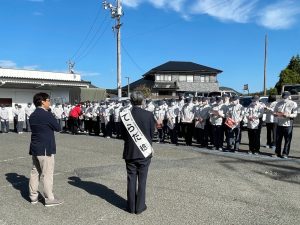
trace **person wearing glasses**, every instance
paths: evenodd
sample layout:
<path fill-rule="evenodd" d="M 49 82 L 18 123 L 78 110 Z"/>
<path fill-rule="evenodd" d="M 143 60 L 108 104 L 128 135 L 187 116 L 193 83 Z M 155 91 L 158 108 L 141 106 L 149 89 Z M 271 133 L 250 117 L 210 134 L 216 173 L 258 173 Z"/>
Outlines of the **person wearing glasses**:
<path fill-rule="evenodd" d="M 29 195 L 32 204 L 38 203 L 39 199 L 39 194 L 38 189 L 40 178 L 42 177 L 44 186 L 44 190 L 45 206 L 54 206 L 59 205 L 63 203 L 63 201 L 56 198 L 53 193 L 53 185 L 54 163 L 54 156 L 56 153 L 56 147 L 54 131 L 60 132 L 61 128 L 57 121 L 51 112 L 49 112 L 50 104 L 50 96 L 46 93 L 36 93 L 33 98 L 33 102 L 36 108 L 36 109 L 30 116 L 29 120 L 32 133 L 31 134 L 31 138 L 30 149 L 29 154 L 32 155 L 33 166 L 30 174 L 29 185 Z"/>

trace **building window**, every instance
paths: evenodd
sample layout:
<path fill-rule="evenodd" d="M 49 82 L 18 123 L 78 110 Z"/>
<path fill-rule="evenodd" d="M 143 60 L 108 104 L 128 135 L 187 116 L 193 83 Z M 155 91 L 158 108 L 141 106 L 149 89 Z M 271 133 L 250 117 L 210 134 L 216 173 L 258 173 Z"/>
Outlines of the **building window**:
<path fill-rule="evenodd" d="M 172 81 L 172 76 L 170 75 L 161 75 L 157 74 L 156 77 L 156 81 Z"/>
<path fill-rule="evenodd" d="M 205 82 L 207 82 L 208 83 L 210 79 L 209 76 L 205 76 Z"/>
<path fill-rule="evenodd" d="M 0 98 L 0 105 L 2 105 L 2 104 L 7 107 L 12 107 L 12 98 Z"/>
<path fill-rule="evenodd" d="M 194 81 L 193 77 L 194 79 L 193 75 L 187 75 L 186 77 L 186 81 L 189 82 L 193 82 Z"/>
<path fill-rule="evenodd" d="M 204 75 L 201 75 L 200 78 L 200 82 L 204 82 L 205 80 L 205 79 Z"/>
<path fill-rule="evenodd" d="M 194 82 L 194 76 L 192 75 L 179 75 L 178 77 L 178 81 L 181 82 Z"/>
<path fill-rule="evenodd" d="M 186 81 L 186 76 L 184 75 L 179 75 L 179 81 L 184 82 Z"/>

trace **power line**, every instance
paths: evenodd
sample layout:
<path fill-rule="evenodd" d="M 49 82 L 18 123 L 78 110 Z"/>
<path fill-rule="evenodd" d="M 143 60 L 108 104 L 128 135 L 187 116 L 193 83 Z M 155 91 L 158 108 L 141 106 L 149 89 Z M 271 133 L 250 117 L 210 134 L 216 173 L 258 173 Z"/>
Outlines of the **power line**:
<path fill-rule="evenodd" d="M 107 28 L 112 24 L 112 20 L 111 22 L 108 22 L 104 28 L 102 32 L 98 37 L 95 41 L 95 39 L 97 35 L 100 31 L 101 29 L 99 29 L 97 33 L 94 36 L 92 40 L 93 41 L 90 41 L 87 47 L 84 52 L 85 53 L 83 53 L 78 57 L 76 61 L 77 63 L 79 62 L 87 56 L 91 51 L 92 50 L 93 50 L 98 42 L 102 37 L 107 30 Z M 102 28 L 102 26 L 100 27 Z"/>
<path fill-rule="evenodd" d="M 144 71 L 135 61 L 133 58 L 129 53 L 125 47 L 124 48 L 123 42 L 121 45 L 123 50 L 124 50 L 126 54 L 135 66 L 143 73 Z"/>
<path fill-rule="evenodd" d="M 93 21 L 91 26 L 90 26 L 89 30 L 84 38 L 81 43 L 79 48 L 76 51 L 71 58 L 72 59 L 76 58 L 75 57 L 79 52 L 88 38 L 91 33 L 93 29 L 100 14 L 101 7 L 100 6 L 95 17 Z"/>

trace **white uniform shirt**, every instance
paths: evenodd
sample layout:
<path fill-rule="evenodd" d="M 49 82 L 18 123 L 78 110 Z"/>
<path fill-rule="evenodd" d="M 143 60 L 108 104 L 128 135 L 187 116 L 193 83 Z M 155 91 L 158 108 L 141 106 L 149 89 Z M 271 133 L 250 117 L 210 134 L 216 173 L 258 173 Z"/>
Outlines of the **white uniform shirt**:
<path fill-rule="evenodd" d="M 52 110 L 52 112 L 56 119 L 62 119 L 64 111 L 62 107 L 60 106 L 55 106 Z"/>
<path fill-rule="evenodd" d="M 219 103 L 214 103 L 216 104 L 211 105 L 211 108 L 209 112 L 210 117 L 210 121 L 212 125 L 218 126 L 222 125 L 223 119 L 225 115 L 224 112 L 224 108 L 223 103 L 217 104 Z"/>
<path fill-rule="evenodd" d="M 193 121 L 195 112 L 194 111 L 194 104 L 192 103 L 188 103 L 184 105 L 181 112 L 181 121 L 184 123 L 192 123 Z"/>
<path fill-rule="evenodd" d="M 25 108 L 25 114 L 28 119 L 33 112 L 34 112 L 35 108 L 32 104 L 29 108 L 28 104 Z"/>
<path fill-rule="evenodd" d="M 0 117 L 1 121 L 8 120 L 9 120 L 9 112 L 7 108 L 5 106 L 4 108 L 0 108 Z"/>
<path fill-rule="evenodd" d="M 18 111 L 18 121 L 25 121 L 25 110 L 23 108 L 19 108 Z"/>
<path fill-rule="evenodd" d="M 246 111 L 246 117 L 248 122 L 247 127 L 250 129 L 258 129 L 260 121 L 259 119 L 263 116 L 264 109 L 260 103 L 258 102 L 252 102 L 248 107 Z"/>
<path fill-rule="evenodd" d="M 284 126 L 286 127 L 291 126 L 293 125 L 292 120 L 293 119 L 297 116 L 298 112 L 297 109 L 298 107 L 296 102 L 286 99 L 288 100 L 283 100 L 277 103 L 274 109 L 274 112 L 277 113 L 283 113 L 287 116 L 277 116 L 278 127 L 279 126 Z"/>
<path fill-rule="evenodd" d="M 265 113 L 266 116 L 265 121 L 267 123 L 275 123 L 277 122 L 277 118 L 275 119 L 274 115 L 274 111 L 275 107 L 278 102 L 274 101 L 275 102 L 268 103 L 266 104 L 264 113 Z"/>

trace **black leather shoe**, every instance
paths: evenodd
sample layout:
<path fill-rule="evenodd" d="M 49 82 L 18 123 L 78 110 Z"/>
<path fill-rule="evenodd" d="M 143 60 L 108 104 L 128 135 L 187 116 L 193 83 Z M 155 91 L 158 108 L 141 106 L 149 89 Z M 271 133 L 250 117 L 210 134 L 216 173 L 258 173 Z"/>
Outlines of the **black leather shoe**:
<path fill-rule="evenodd" d="M 142 213 L 143 212 L 147 210 L 147 206 L 145 204 L 145 208 L 143 210 L 139 211 L 136 212 L 137 215 Z"/>

